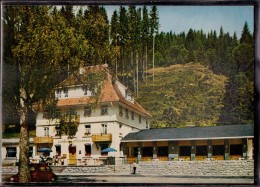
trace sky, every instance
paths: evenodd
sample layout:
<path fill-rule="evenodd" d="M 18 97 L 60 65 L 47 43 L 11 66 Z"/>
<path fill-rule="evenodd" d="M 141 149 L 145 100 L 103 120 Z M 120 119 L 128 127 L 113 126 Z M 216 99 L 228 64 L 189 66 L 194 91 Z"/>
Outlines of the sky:
<path fill-rule="evenodd" d="M 171 31 L 176 34 L 183 32 L 187 33 L 190 28 L 197 30 L 202 29 L 204 33 L 208 33 L 212 30 L 216 30 L 218 35 L 221 26 L 223 27 L 224 33 L 230 32 L 229 33 L 232 37 L 235 31 L 238 37 L 240 37 L 244 26 L 245 22 L 247 22 L 249 27 L 250 32 L 253 33 L 254 29 L 254 6 L 191 6 L 168 6 L 157 6 L 159 14 L 159 20 L 160 26 L 159 31 L 167 32 Z M 109 18 L 110 20 L 111 16 L 115 9 L 119 9 L 119 6 L 105 6 Z M 146 7 L 149 8 L 149 6 Z"/>

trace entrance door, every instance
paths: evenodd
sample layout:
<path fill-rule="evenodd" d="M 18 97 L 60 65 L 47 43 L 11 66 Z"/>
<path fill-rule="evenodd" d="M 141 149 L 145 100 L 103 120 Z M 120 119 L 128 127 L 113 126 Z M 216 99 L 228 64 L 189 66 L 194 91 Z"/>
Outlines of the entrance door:
<path fill-rule="evenodd" d="M 69 146 L 69 157 L 68 164 L 72 165 L 76 165 L 77 164 L 76 155 L 76 146 Z"/>

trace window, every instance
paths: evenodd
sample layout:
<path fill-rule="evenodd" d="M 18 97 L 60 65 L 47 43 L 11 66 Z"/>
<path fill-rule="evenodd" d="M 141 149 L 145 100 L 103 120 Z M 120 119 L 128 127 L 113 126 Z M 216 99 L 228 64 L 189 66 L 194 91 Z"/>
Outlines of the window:
<path fill-rule="evenodd" d="M 61 98 L 61 90 L 60 89 L 56 91 L 56 96 L 57 100 L 59 98 Z"/>
<path fill-rule="evenodd" d="M 56 132 L 56 135 L 54 136 L 61 136 L 60 126 L 58 124 L 55 128 Z"/>
<path fill-rule="evenodd" d="M 83 88 L 84 92 L 84 95 L 88 95 L 88 89 L 87 88 Z"/>
<path fill-rule="evenodd" d="M 44 127 L 44 135 L 45 137 L 49 137 L 49 128 L 48 127 Z"/>
<path fill-rule="evenodd" d="M 179 148 L 180 154 L 179 152 L 180 156 L 191 156 L 191 147 L 189 146 L 180 146 Z"/>
<path fill-rule="evenodd" d="M 68 97 L 68 89 L 66 89 L 68 88 L 64 89 L 64 97 Z"/>
<path fill-rule="evenodd" d="M 66 110 L 66 115 L 77 115 L 77 114 L 74 108 L 70 108 L 67 112 Z"/>
<path fill-rule="evenodd" d="M 207 156 L 207 146 L 205 145 L 203 146 L 196 146 L 196 156 Z"/>
<path fill-rule="evenodd" d="M 61 114 L 61 110 L 59 109 L 55 109 L 57 110 L 53 109 L 51 110 L 45 109 L 43 113 L 43 118 L 46 119 L 55 118 L 59 118 Z"/>
<path fill-rule="evenodd" d="M 6 147 L 7 152 L 6 157 L 16 157 L 17 152 L 16 147 Z"/>
<path fill-rule="evenodd" d="M 108 113 L 108 107 L 106 106 L 101 106 L 101 115 L 107 115 Z"/>
<path fill-rule="evenodd" d="M 85 156 L 91 156 L 91 145 L 87 144 L 85 144 Z"/>
<path fill-rule="evenodd" d="M 230 155 L 241 155 L 242 157 L 243 153 L 242 144 L 237 144 L 235 145 L 230 145 Z"/>
<path fill-rule="evenodd" d="M 59 145 L 55 145 L 56 149 L 56 156 L 61 156 L 61 146 Z"/>
<path fill-rule="evenodd" d="M 44 119 L 48 119 L 49 118 L 48 114 L 49 116 L 48 112 L 49 111 L 45 109 L 43 113 L 43 117 Z"/>
<path fill-rule="evenodd" d="M 133 156 L 136 157 L 138 156 L 138 147 L 134 147 L 133 150 Z"/>
<path fill-rule="evenodd" d="M 147 118 L 146 120 L 146 127 L 148 130 L 149 126 L 149 122 Z"/>
<path fill-rule="evenodd" d="M 101 151 L 109 147 L 108 144 L 100 144 Z M 101 153 L 102 156 L 108 156 L 108 153 Z"/>
<path fill-rule="evenodd" d="M 102 132 L 103 134 L 107 134 L 107 125 L 106 124 L 102 124 Z"/>
<path fill-rule="evenodd" d="M 224 145 L 213 145 L 213 149 L 212 147 L 213 151 L 212 153 L 214 153 L 212 154 L 216 156 L 217 155 L 224 155 L 225 148 Z"/>
<path fill-rule="evenodd" d="M 33 147 L 30 146 L 29 149 L 29 157 L 32 157 L 33 155 Z"/>
<path fill-rule="evenodd" d="M 152 157 L 153 155 L 153 147 L 143 147 L 142 152 L 142 156 L 145 157 Z"/>
<path fill-rule="evenodd" d="M 135 115 L 133 111 L 131 111 L 131 119 L 134 120 L 135 119 Z"/>
<path fill-rule="evenodd" d="M 127 120 L 129 117 L 128 110 L 126 107 L 125 111 L 126 115 L 125 116 Z"/>
<path fill-rule="evenodd" d="M 90 135 L 91 133 L 91 125 L 85 125 L 85 131 L 84 135 Z"/>
<path fill-rule="evenodd" d="M 90 106 L 86 107 L 84 109 L 84 116 L 91 116 L 92 111 Z"/>
<path fill-rule="evenodd" d="M 163 147 L 158 147 L 158 151 L 157 155 L 160 156 L 168 156 L 168 146 L 161 146 Z"/>
<path fill-rule="evenodd" d="M 55 112 L 54 116 L 56 117 L 54 118 L 60 118 L 61 114 L 61 110 L 59 109 L 58 108 Z"/>
<path fill-rule="evenodd" d="M 123 114 L 123 107 L 121 106 L 119 106 L 119 114 L 122 118 Z"/>
<path fill-rule="evenodd" d="M 132 93 L 130 91 L 126 90 L 125 93 L 125 98 L 130 101 L 132 101 Z"/>
<path fill-rule="evenodd" d="M 120 124 L 119 125 L 119 136 L 123 137 L 122 136 L 123 134 L 122 131 L 122 126 L 124 125 Z"/>
<path fill-rule="evenodd" d="M 139 123 L 142 123 L 142 118 L 140 114 L 139 117 Z"/>

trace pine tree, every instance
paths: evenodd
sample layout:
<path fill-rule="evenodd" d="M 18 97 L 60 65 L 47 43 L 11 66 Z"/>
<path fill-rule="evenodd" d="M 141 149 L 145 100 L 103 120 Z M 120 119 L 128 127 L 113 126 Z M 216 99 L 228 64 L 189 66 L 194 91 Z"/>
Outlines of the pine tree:
<path fill-rule="evenodd" d="M 246 21 L 245 24 L 243 28 L 242 33 L 240 40 L 240 41 L 241 44 L 245 43 L 246 44 L 252 44 L 252 37 L 249 30 L 248 25 L 248 24 Z"/>
<path fill-rule="evenodd" d="M 143 50 L 142 48 L 143 54 L 141 55 L 145 58 L 142 59 L 143 63 L 143 70 L 144 68 L 143 72 L 146 71 L 147 71 L 148 55 L 148 51 L 149 35 L 150 35 L 149 30 L 150 30 L 149 23 L 149 18 L 148 11 L 146 6 L 143 6 L 142 13 L 142 25 L 141 23 L 142 27 L 142 38 Z M 146 74 L 145 78 L 146 84 L 147 82 L 147 72 Z M 144 72 L 143 74 L 143 80 L 144 78 Z"/>

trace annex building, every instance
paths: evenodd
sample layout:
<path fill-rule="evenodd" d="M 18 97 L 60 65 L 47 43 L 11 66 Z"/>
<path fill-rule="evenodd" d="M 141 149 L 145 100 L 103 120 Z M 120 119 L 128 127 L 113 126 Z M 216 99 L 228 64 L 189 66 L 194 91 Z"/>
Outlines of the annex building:
<path fill-rule="evenodd" d="M 148 129 L 137 132 L 130 133 L 121 140 L 125 156 L 127 157 L 129 162 L 154 160 L 167 161 L 178 161 L 211 160 L 228 160 L 253 159 L 253 151 L 254 125 L 224 125 L 222 126 L 198 127 L 174 128 Z"/>

